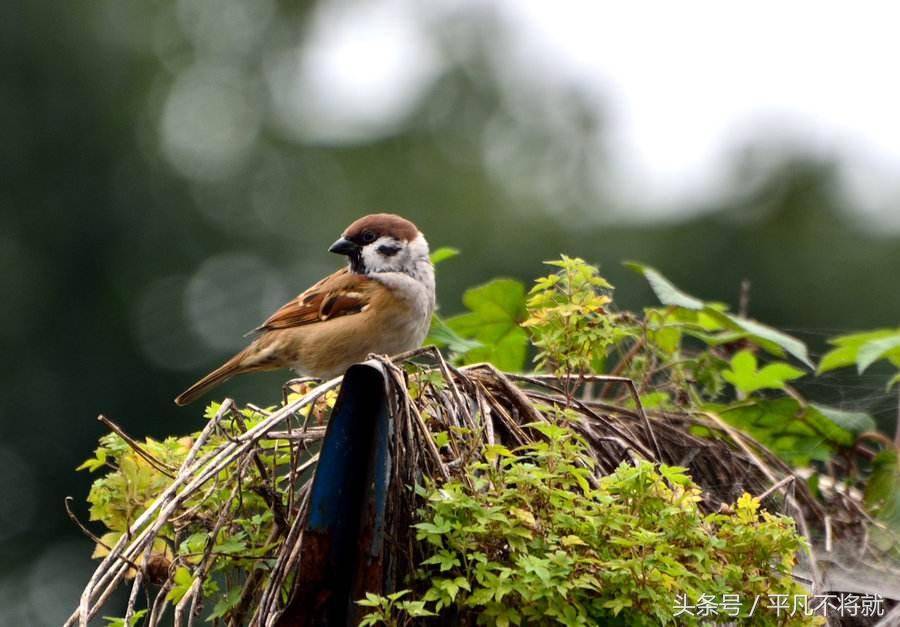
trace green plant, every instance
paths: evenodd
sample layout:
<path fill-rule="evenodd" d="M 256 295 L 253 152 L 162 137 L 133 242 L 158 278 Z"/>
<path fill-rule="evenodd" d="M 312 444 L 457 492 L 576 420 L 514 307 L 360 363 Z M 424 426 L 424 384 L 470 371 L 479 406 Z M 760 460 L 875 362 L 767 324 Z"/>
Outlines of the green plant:
<path fill-rule="evenodd" d="M 885 360 L 891 363 L 898 371 L 887 383 L 887 390 L 900 382 L 900 328 L 896 329 L 882 329 L 839 336 L 830 339 L 829 343 L 836 347 L 823 356 L 818 368 L 820 374 L 839 368 L 855 365 L 859 374 L 864 373 L 871 365 L 880 360 Z"/>
<path fill-rule="evenodd" d="M 675 616 L 678 592 L 696 600 L 702 594 L 739 594 L 744 600 L 770 594 L 801 594 L 805 591 L 791 576 L 796 553 L 806 547 L 791 519 L 759 510 L 759 502 L 746 494 L 726 513 L 703 514 L 699 507 L 701 493 L 682 468 L 641 463 L 621 466 L 594 486 L 589 484 L 591 456 L 581 440 L 566 426 L 543 423 L 533 425 L 545 438 L 511 452 L 502 446 L 489 447 L 483 459 L 470 462 L 464 474 L 475 481 L 430 482 L 421 492 L 427 504 L 420 510 L 416 536 L 431 548 L 419 574 L 426 586 L 421 598 L 438 613 L 452 607 L 461 614 L 463 622 L 493 625 L 699 624 L 699 619 Z M 815 625 L 815 620 L 804 616 L 788 621 L 760 615 L 754 624 Z"/>
<path fill-rule="evenodd" d="M 452 346 L 459 360 L 466 363 L 489 361 L 501 369 L 514 371 L 522 369 L 527 354 L 528 336 L 520 325 L 526 316 L 524 288 L 520 282 L 510 279 L 495 279 L 483 285 L 466 290 L 463 296 L 463 303 L 471 311 L 451 317 L 444 321 L 438 318 L 433 326 L 430 339 L 439 345 Z"/>
<path fill-rule="evenodd" d="M 425 608 L 425 601 L 399 600 L 404 596 L 410 593 L 410 590 L 402 590 L 384 596 L 367 593 L 365 598 L 356 602 L 359 606 L 374 608 L 368 612 L 359 623 L 359 627 L 364 627 L 376 625 L 384 625 L 388 627 L 396 627 L 416 618 L 435 616 L 435 613 Z"/>
<path fill-rule="evenodd" d="M 295 463 L 285 440 L 272 439 L 262 444 L 253 457 L 255 463 L 249 464 L 238 474 L 223 472 L 184 504 L 178 515 L 159 529 L 149 550 L 134 563 L 152 583 L 168 582 L 164 597 L 175 605 L 200 584 L 203 596 L 215 598 L 205 618 L 241 621 L 256 591 L 243 585 L 250 573 L 268 573 L 274 564 L 270 556 L 274 547 L 273 541 L 284 526 L 283 513 L 291 501 L 290 489 L 292 474 L 283 470 Z M 78 469 L 94 472 L 103 470 L 107 473 L 95 481 L 88 496 L 91 520 L 101 522 L 107 531 L 98 538 L 93 557 L 102 559 L 129 530 L 139 517 L 172 483 L 175 470 L 180 467 L 199 437 L 204 443 L 195 453 L 200 458 L 255 426 L 265 417 L 265 413 L 251 409 L 239 410 L 213 402 L 206 409 L 207 420 L 223 413 L 220 428 L 211 433 L 197 432 L 182 438 L 170 437 L 160 441 L 149 438 L 136 443 L 115 432 L 102 437 L 93 457 L 85 461 Z M 134 624 L 146 613 L 142 609 L 133 616 L 129 626 Z M 109 617 L 110 624 L 124 625 L 124 619 Z M 329 393 L 324 402 L 327 407 L 333 403 L 334 395 Z M 135 577 L 135 568 L 130 568 L 127 577 Z"/>
<path fill-rule="evenodd" d="M 891 550 L 900 558 L 896 535 L 900 532 L 900 462 L 897 451 L 900 446 L 900 412 L 894 440 L 894 449 L 887 448 L 879 452 L 873 459 L 871 476 L 865 487 L 865 501 L 868 508 L 879 520 L 887 525 L 887 531 L 879 526 L 872 530 L 875 541 L 885 550 Z M 855 365 L 858 374 L 862 375 L 870 366 L 879 361 L 887 361 L 897 370 L 887 382 L 885 390 L 889 391 L 900 382 L 900 328 L 894 329 L 881 329 L 839 336 L 830 339 L 829 343 L 835 347 L 822 357 L 817 372 L 821 374 L 836 369 Z M 873 426 L 866 422 L 865 426 L 871 431 Z M 896 391 L 900 399 L 900 386 Z"/>
<path fill-rule="evenodd" d="M 569 394 L 584 374 L 615 374 L 634 380 L 645 408 L 660 411 L 689 411 L 714 413 L 734 426 L 751 434 L 795 466 L 828 461 L 855 448 L 859 438 L 875 430 L 874 420 L 864 412 L 840 409 L 805 400 L 791 385 L 793 381 L 814 376 L 808 350 L 804 342 L 760 322 L 729 312 L 727 306 L 688 295 L 655 269 L 639 263 L 625 264 L 646 279 L 664 307 L 647 307 L 642 315 L 611 311 L 612 286 L 582 259 L 565 257 L 549 263 L 560 270 L 536 281 L 526 301 L 522 284 L 506 279 L 468 290 L 464 302 L 472 311 L 446 320 L 447 330 L 438 319 L 431 340 L 448 349 L 453 360 L 461 365 L 487 360 L 502 368 L 524 365 L 524 342 L 529 338 L 536 351 L 536 367 L 558 375 Z M 839 347 L 824 357 L 820 372 L 856 362 L 860 349 L 864 346 L 862 367 L 870 365 L 873 355 L 900 363 L 893 332 L 887 330 L 833 339 Z M 524 336 L 511 332 L 517 322 L 530 333 Z M 619 390 L 614 397 L 628 406 L 632 401 Z M 515 336 L 515 352 L 504 347 Z M 785 362 L 792 357 L 802 368 Z M 605 385 L 601 393 L 614 392 Z"/>
<path fill-rule="evenodd" d="M 577 258 L 563 257 L 559 260 L 546 263 L 561 270 L 537 280 L 529 293 L 527 304 L 528 318 L 521 323 L 530 333 L 532 343 L 536 350 L 535 363 L 537 368 L 553 372 L 561 377 L 569 389 L 577 383 L 572 376 L 602 369 L 609 348 L 630 334 L 630 326 L 619 324 L 616 316 L 607 311 L 607 307 L 612 301 L 610 294 L 614 287 L 599 275 L 598 269 Z"/>

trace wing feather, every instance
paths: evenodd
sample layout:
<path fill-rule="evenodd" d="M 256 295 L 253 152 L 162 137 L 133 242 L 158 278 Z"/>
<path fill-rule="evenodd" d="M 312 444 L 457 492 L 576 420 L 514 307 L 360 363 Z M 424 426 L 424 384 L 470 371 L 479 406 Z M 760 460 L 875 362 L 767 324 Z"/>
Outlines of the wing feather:
<path fill-rule="evenodd" d="M 320 322 L 342 316 L 357 314 L 364 310 L 370 302 L 372 283 L 372 279 L 349 271 L 345 268 L 327 277 L 293 299 L 277 310 L 261 325 L 255 331 L 259 332 L 300 326 Z"/>

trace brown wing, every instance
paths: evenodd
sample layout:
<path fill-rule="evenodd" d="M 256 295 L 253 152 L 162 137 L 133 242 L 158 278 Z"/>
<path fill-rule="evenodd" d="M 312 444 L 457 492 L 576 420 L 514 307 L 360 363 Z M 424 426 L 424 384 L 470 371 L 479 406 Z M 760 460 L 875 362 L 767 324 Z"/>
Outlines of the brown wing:
<path fill-rule="evenodd" d="M 293 327 L 320 322 L 337 317 L 359 313 L 369 304 L 372 284 L 372 279 L 349 271 L 345 268 L 323 279 L 274 312 L 256 331 L 265 331 Z"/>

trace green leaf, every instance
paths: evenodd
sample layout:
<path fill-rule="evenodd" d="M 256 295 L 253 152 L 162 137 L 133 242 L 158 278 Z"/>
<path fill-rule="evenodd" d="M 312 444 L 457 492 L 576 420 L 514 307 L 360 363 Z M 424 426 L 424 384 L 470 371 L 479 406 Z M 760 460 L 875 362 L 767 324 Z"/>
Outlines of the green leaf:
<path fill-rule="evenodd" d="M 640 395 L 641 405 L 646 409 L 654 409 L 664 407 L 670 400 L 669 392 L 664 391 L 655 391 Z"/>
<path fill-rule="evenodd" d="M 778 356 L 783 354 L 777 349 L 782 349 L 811 369 L 816 368 L 809 357 L 806 345 L 800 340 L 757 321 L 731 314 L 707 309 L 707 313 L 721 316 L 726 322 L 726 326 L 731 326 L 748 332 L 757 343 L 768 352 Z"/>
<path fill-rule="evenodd" d="M 442 448 L 448 445 L 450 441 L 450 435 L 445 431 L 438 431 L 438 432 L 431 433 L 435 443 L 438 448 Z"/>
<path fill-rule="evenodd" d="M 216 545 L 214 549 L 217 553 L 230 554 L 242 553 L 247 550 L 247 546 L 244 541 L 236 537 L 229 537 L 221 543 Z"/>
<path fill-rule="evenodd" d="M 190 572 L 187 568 L 182 566 L 177 568 L 173 578 L 174 584 L 170 590 L 166 598 L 174 603 L 178 603 L 190 589 L 193 583 L 194 579 Z"/>
<path fill-rule="evenodd" d="M 771 449 L 789 464 L 797 466 L 807 465 L 812 460 L 825 461 L 830 458 L 836 445 L 851 445 L 856 437 L 819 413 L 803 409 L 795 399 L 787 397 L 741 404 L 731 407 L 709 406 L 729 423 L 745 431 Z"/>
<path fill-rule="evenodd" d="M 459 255 L 460 251 L 458 249 L 451 247 L 440 247 L 431 253 L 430 258 L 433 265 L 435 265 Z"/>
<path fill-rule="evenodd" d="M 463 363 L 487 361 L 504 370 L 521 370 L 525 362 L 528 340 L 527 333 L 518 325 L 525 319 L 525 289 L 521 282 L 510 279 L 496 279 L 486 284 L 467 290 L 463 297 L 463 303 L 471 311 L 446 320 L 447 327 L 463 338 L 476 340 L 481 346 L 465 351 L 462 355 Z"/>
<path fill-rule="evenodd" d="M 891 524 L 896 530 L 900 530 L 900 468 L 896 451 L 884 450 L 877 454 L 873 461 L 873 470 L 864 495 L 866 506 L 880 518 Z"/>
<path fill-rule="evenodd" d="M 808 349 L 802 341 L 757 321 L 729 313 L 719 304 L 703 301 L 687 294 L 680 290 L 657 270 L 649 266 L 634 262 L 626 262 L 625 266 L 643 275 L 647 280 L 657 297 L 663 304 L 701 312 L 711 317 L 727 328 L 745 331 L 764 349 L 774 355 L 781 357 L 785 351 L 809 367 L 814 368 L 808 354 Z"/>
<path fill-rule="evenodd" d="M 241 594 L 242 590 L 238 585 L 229 589 L 227 593 L 219 599 L 215 605 L 211 614 L 207 617 L 206 621 L 211 622 L 226 615 L 229 612 L 237 605 L 241 598 Z"/>
<path fill-rule="evenodd" d="M 886 386 L 886 391 L 890 391 L 893 386 L 899 383 L 900 383 L 900 373 L 899 371 L 896 375 L 889 380 Z"/>
<path fill-rule="evenodd" d="M 771 363 L 758 370 L 756 356 L 749 350 L 742 350 L 731 359 L 731 369 L 722 372 L 723 378 L 741 391 L 748 394 L 761 389 L 783 389 L 788 381 L 804 376 L 804 372 L 783 362 Z"/>
<path fill-rule="evenodd" d="M 874 422 L 870 416 L 861 412 L 852 412 L 812 403 L 804 408 L 794 398 L 780 398 L 718 409 L 721 416 L 730 423 L 743 429 L 774 451 L 787 462 L 798 466 L 807 464 L 812 460 L 826 461 L 830 457 L 833 447 L 852 447 L 860 433 L 874 429 Z"/>
<path fill-rule="evenodd" d="M 183 555 L 188 554 L 195 554 L 203 552 L 204 549 L 209 538 L 209 532 L 205 531 L 202 531 L 193 533 L 182 541 L 179 547 L 179 553 Z"/>
<path fill-rule="evenodd" d="M 516 456 L 506 447 L 499 444 L 486 446 L 483 454 L 486 460 L 493 461 L 500 457 L 504 457 L 511 458 Z"/>
<path fill-rule="evenodd" d="M 369 592 L 365 593 L 366 598 L 354 601 L 356 604 L 365 607 L 380 607 L 382 603 L 381 602 L 381 597 Z"/>
<path fill-rule="evenodd" d="M 703 310 L 706 304 L 702 301 L 681 291 L 665 277 L 655 269 L 647 265 L 636 262 L 624 262 L 624 266 L 643 275 L 647 280 L 660 302 L 666 305 L 675 306 L 693 310 Z"/>
<path fill-rule="evenodd" d="M 856 436 L 864 432 L 876 430 L 876 425 L 874 419 L 868 414 L 864 412 L 854 411 L 849 411 L 810 402 L 809 407 L 840 427 Z"/>
<path fill-rule="evenodd" d="M 424 601 L 404 601 L 397 606 L 411 617 L 417 618 L 419 617 L 436 616 L 436 613 L 426 608 Z"/>
<path fill-rule="evenodd" d="M 451 352 L 462 354 L 475 349 L 483 347 L 482 343 L 475 340 L 467 339 L 457 333 L 443 320 L 436 313 L 432 318 L 431 326 L 428 337 L 425 343 L 428 344 L 432 343 L 440 347 L 447 347 Z"/>
<path fill-rule="evenodd" d="M 625 597 L 617 597 L 604 602 L 602 607 L 612 609 L 614 615 L 618 615 L 623 609 L 632 606 L 632 599 Z"/>
<path fill-rule="evenodd" d="M 859 375 L 861 374 L 876 361 L 883 358 L 888 358 L 896 365 L 900 365 L 900 332 L 895 335 L 870 341 L 862 345 L 859 350 L 856 361 Z"/>
<path fill-rule="evenodd" d="M 675 485 L 688 485 L 691 481 L 687 468 L 679 466 L 660 466 L 659 470 L 661 475 Z"/>
<path fill-rule="evenodd" d="M 824 355 L 818 367 L 818 373 L 822 373 L 839 368 L 856 364 L 859 351 L 862 346 L 872 341 L 900 334 L 900 330 L 892 329 L 879 329 L 868 331 L 839 336 L 829 339 L 829 343 L 836 347 Z"/>
<path fill-rule="evenodd" d="M 412 591 L 408 589 L 403 589 L 388 595 L 387 594 L 388 601 L 394 602 L 398 600 Z"/>
<path fill-rule="evenodd" d="M 522 283 L 513 279 L 495 279 L 483 285 L 468 289 L 463 295 L 463 304 L 471 310 L 480 313 L 487 320 L 505 322 L 511 319 L 521 319 L 525 312 L 525 289 Z"/>
<path fill-rule="evenodd" d="M 147 613 L 149 609 L 143 609 L 134 612 L 127 624 L 124 618 L 105 616 L 103 618 L 107 623 L 107 627 L 135 627 Z"/>
<path fill-rule="evenodd" d="M 107 456 L 106 450 L 102 448 L 98 448 L 96 452 L 96 456 L 87 460 L 77 467 L 75 471 L 87 470 L 93 472 L 104 466 L 106 462 Z"/>
<path fill-rule="evenodd" d="M 445 572 L 460 564 L 459 558 L 452 552 L 446 550 L 442 550 L 421 563 L 426 564 L 433 564 L 439 566 L 440 572 Z"/>

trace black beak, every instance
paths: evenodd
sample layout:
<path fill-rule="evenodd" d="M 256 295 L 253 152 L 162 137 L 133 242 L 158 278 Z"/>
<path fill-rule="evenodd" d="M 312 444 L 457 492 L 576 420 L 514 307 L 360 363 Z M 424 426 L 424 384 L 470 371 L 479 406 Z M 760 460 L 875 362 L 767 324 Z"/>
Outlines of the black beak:
<path fill-rule="evenodd" d="M 333 253 L 345 255 L 351 255 L 359 249 L 359 246 L 355 243 L 343 237 L 341 237 L 330 246 L 328 250 Z"/>

